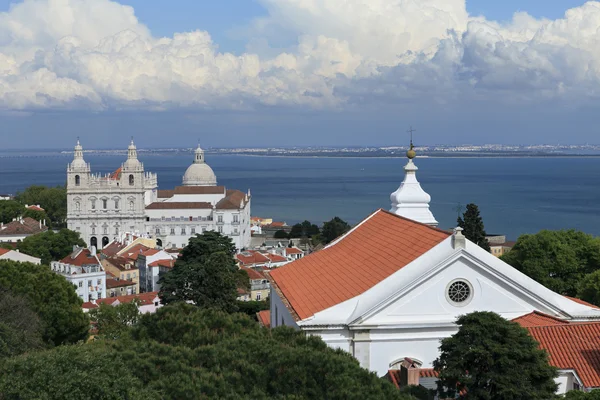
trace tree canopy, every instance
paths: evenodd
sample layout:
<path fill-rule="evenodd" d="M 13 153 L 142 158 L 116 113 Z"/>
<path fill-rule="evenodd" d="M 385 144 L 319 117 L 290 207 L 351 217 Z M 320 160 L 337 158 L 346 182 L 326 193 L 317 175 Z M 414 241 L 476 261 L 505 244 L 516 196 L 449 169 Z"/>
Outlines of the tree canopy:
<path fill-rule="evenodd" d="M 2 200 L 0 203 L 0 223 L 9 223 L 14 219 L 18 217 L 22 216 L 25 211 L 25 207 L 17 201 L 13 200 Z"/>
<path fill-rule="evenodd" d="M 471 203 L 467 205 L 462 217 L 458 217 L 457 221 L 457 225 L 463 229 L 463 235 L 472 242 L 476 244 L 483 249 L 489 252 L 490 250 L 489 242 L 486 238 L 486 234 L 483 221 L 478 208 L 476 204 Z"/>
<path fill-rule="evenodd" d="M 87 338 L 89 326 L 89 319 L 83 312 L 81 308 L 82 302 L 75 292 L 75 288 L 63 277 L 53 272 L 47 266 L 22 263 L 6 260 L 0 260 L 0 286 L 15 295 L 24 297 L 33 311 L 38 315 L 42 325 L 42 337 L 44 342 L 56 345 L 74 343 Z"/>
<path fill-rule="evenodd" d="M 27 188 L 22 192 L 18 193 L 15 198 L 19 202 L 24 205 L 38 205 L 44 209 L 50 220 L 50 225 L 55 228 L 59 228 L 66 227 L 67 203 L 67 195 L 65 187 L 48 187 L 40 185 L 34 185 Z"/>
<path fill-rule="evenodd" d="M 16 246 L 20 251 L 31 256 L 40 258 L 43 264 L 49 265 L 51 261 L 57 261 L 72 253 L 74 245 L 85 247 L 85 242 L 80 238 L 79 233 L 63 228 L 57 233 L 51 230 L 27 237 Z"/>
<path fill-rule="evenodd" d="M 590 392 L 585 392 L 574 390 L 570 390 L 572 391 L 567 392 L 564 397 L 565 400 L 600 400 L 600 391 L 598 390 L 593 390 Z"/>
<path fill-rule="evenodd" d="M 7 398 L 32 399 L 190 399 L 203 398 L 226 399 L 363 399 L 367 398 L 408 399 L 390 383 L 361 368 L 356 360 L 347 353 L 329 348 L 320 338 L 309 336 L 287 327 L 270 330 L 262 328 L 248 317 L 241 314 L 230 314 L 210 309 L 202 309 L 180 303 L 159 309 L 156 314 L 144 315 L 128 339 L 102 340 L 79 346 L 67 346 L 8 360 L 0 365 L 0 390 Z"/>
<path fill-rule="evenodd" d="M 571 230 L 553 231 L 543 230 L 536 234 L 528 234 L 520 236 L 511 251 L 504 255 L 501 259 L 546 287 L 560 294 L 571 296 L 576 296 L 580 290 L 581 283 L 586 275 L 600 269 L 600 239 L 579 231 Z"/>
<path fill-rule="evenodd" d="M 126 334 L 131 326 L 136 325 L 140 317 L 139 306 L 139 301 L 135 300 L 133 301 L 119 304 L 115 306 L 101 303 L 98 308 L 89 311 L 90 320 L 94 325 L 97 332 L 97 336 L 110 339 L 117 339 Z"/>
<path fill-rule="evenodd" d="M 345 221 L 338 217 L 334 217 L 333 219 L 324 223 L 321 233 L 322 239 L 325 244 L 329 243 L 350 230 L 351 226 Z"/>
<path fill-rule="evenodd" d="M 159 295 L 164 304 L 182 301 L 191 301 L 199 307 L 213 307 L 227 311 L 236 311 L 237 288 L 240 275 L 233 257 L 235 253 L 235 247 L 231 239 L 216 232 L 208 231 L 201 235 L 197 235 L 189 240 L 189 244 L 182 251 L 172 270 L 163 275 L 160 279 L 161 289 Z"/>
<path fill-rule="evenodd" d="M 441 394 L 453 398 L 459 392 L 466 390 L 469 398 L 484 400 L 546 400 L 554 397 L 557 386 L 554 379 L 557 375 L 556 369 L 548 364 L 548 355 L 529 334 L 526 329 L 514 322 L 508 321 L 493 312 L 475 312 L 458 318 L 457 323 L 459 327 L 458 332 L 451 337 L 441 340 L 440 355 L 434 362 L 434 369 L 439 372 L 438 390 Z"/>
<path fill-rule="evenodd" d="M 0 359 L 21 354 L 31 350 L 37 350 L 45 347 L 42 337 L 42 330 L 40 320 L 38 316 L 31 308 L 27 299 L 23 296 L 17 296 L 5 289 L 0 288 Z"/>
<path fill-rule="evenodd" d="M 292 226 L 289 237 L 292 238 L 309 238 L 316 235 L 320 234 L 320 230 L 318 226 L 314 224 L 307 220 L 306 220 L 301 223 L 296 224 Z"/>

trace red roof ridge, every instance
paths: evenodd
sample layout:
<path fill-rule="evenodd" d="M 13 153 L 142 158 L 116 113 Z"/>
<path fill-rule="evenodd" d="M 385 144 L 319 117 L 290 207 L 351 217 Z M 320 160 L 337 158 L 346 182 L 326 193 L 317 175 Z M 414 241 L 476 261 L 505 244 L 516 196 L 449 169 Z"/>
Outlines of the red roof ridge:
<path fill-rule="evenodd" d="M 518 323 L 523 327 L 527 328 L 531 327 L 554 326 L 564 324 L 569 324 L 569 321 L 535 310 L 530 313 L 526 314 L 519 317 L 512 319 L 512 321 Z"/>

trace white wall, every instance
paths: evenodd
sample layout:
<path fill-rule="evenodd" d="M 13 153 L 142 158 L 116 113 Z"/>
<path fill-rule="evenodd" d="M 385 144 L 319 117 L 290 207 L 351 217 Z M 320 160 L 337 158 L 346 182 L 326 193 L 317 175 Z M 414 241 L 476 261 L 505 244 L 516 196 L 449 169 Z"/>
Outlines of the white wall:
<path fill-rule="evenodd" d="M 269 297 L 270 301 L 270 307 L 271 327 L 284 326 L 282 325 L 289 326 L 299 329 L 294 319 L 281 300 L 281 299 L 272 286 L 271 288 Z"/>
<path fill-rule="evenodd" d="M 29 262 L 35 264 L 41 264 L 41 259 L 34 257 L 21 253 L 18 251 L 10 251 L 2 255 L 0 255 L 0 259 L 9 260 L 20 262 Z"/>

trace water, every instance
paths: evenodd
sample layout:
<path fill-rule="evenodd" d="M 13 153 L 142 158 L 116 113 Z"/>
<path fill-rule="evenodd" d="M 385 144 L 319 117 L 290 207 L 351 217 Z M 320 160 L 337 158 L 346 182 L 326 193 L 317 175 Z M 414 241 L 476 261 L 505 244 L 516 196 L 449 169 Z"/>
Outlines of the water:
<path fill-rule="evenodd" d="M 542 229 L 557 229 L 574 228 L 600 236 L 600 158 L 425 158 L 415 160 L 419 170 L 417 174 L 422 186 L 432 197 L 431 209 L 443 229 L 456 226 L 456 205 L 473 202 L 479 205 L 488 233 L 503 233 L 513 240 L 523 233 L 534 233 Z M 318 223 L 337 216 L 355 224 L 378 208 L 390 209 L 389 194 L 397 188 L 403 178 L 404 159 L 380 158 L 312 158 L 262 157 L 207 154 L 207 160 L 217 175 L 219 184 L 244 191 L 250 188 L 253 196 L 251 214 L 285 221 L 289 224 L 307 219 Z M 66 166 L 73 156 L 54 152 L 0 152 L 0 193 L 15 193 L 33 184 L 60 185 L 65 184 Z M 158 173 L 159 188 L 168 189 L 181 184 L 182 175 L 194 157 L 191 153 L 173 154 L 146 154 L 139 154 L 146 170 Z M 111 172 L 121 165 L 126 155 L 111 155 L 85 154 L 85 160 L 91 163 L 93 172 Z"/>

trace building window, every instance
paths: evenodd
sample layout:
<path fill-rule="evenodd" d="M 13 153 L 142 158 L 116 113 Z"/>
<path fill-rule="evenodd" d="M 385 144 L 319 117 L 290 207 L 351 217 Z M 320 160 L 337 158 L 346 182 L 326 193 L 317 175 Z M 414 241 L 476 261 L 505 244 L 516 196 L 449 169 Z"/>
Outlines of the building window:
<path fill-rule="evenodd" d="M 184 226 L 181 230 L 181 235 L 186 235 L 186 230 Z"/>
<path fill-rule="evenodd" d="M 171 228 L 170 230 L 170 234 L 173 235 L 175 235 L 175 228 Z"/>
<path fill-rule="evenodd" d="M 218 227 L 218 232 L 221 233 L 223 233 L 223 227 L 221 226 Z"/>
<path fill-rule="evenodd" d="M 202 228 L 202 231 L 203 233 L 206 232 L 206 228 L 207 229 L 204 225 Z"/>
<path fill-rule="evenodd" d="M 238 234 L 238 229 L 236 228 L 234 228 L 234 233 L 237 234 Z"/>
<path fill-rule="evenodd" d="M 83 286 L 83 281 L 79 281 L 78 284 L 79 284 L 79 288 L 82 288 Z"/>
<path fill-rule="evenodd" d="M 160 228 L 156 228 L 155 230 L 155 234 L 158 235 L 160 235 Z"/>
<path fill-rule="evenodd" d="M 76 186 L 80 186 L 80 177 L 81 176 L 77 175 L 75 177 L 75 184 Z"/>
<path fill-rule="evenodd" d="M 115 209 L 119 209 L 119 200 L 117 199 L 114 200 Z"/>
<path fill-rule="evenodd" d="M 101 286 L 102 282 L 102 280 L 100 279 L 97 280 L 97 285 Z"/>
<path fill-rule="evenodd" d="M 134 185 L 134 175 L 130 174 L 129 177 L 129 185 L 132 186 Z"/>
<path fill-rule="evenodd" d="M 92 209 L 96 209 L 96 201 L 97 200 L 93 199 L 91 201 L 91 207 Z"/>
<path fill-rule="evenodd" d="M 256 295 L 256 299 L 257 301 L 261 300 L 261 293 L 257 293 Z"/>
<path fill-rule="evenodd" d="M 473 290 L 471 286 L 467 281 L 461 280 L 455 280 L 448 285 L 447 290 L 446 296 L 450 303 L 456 306 L 463 306 L 469 303 L 469 302 L 472 297 Z"/>
<path fill-rule="evenodd" d="M 129 203 L 129 207 L 130 211 L 133 211 L 134 209 L 134 201 L 130 201 Z"/>
<path fill-rule="evenodd" d="M 102 199 L 103 209 L 107 209 L 107 199 Z"/>
<path fill-rule="evenodd" d="M 127 275 L 127 280 L 130 280 L 131 279 L 131 275 L 129 272 Z"/>
<path fill-rule="evenodd" d="M 196 232 L 196 229 L 195 228 L 191 228 L 191 233 L 193 236 Z"/>
<path fill-rule="evenodd" d="M 223 215 L 218 215 L 218 217 L 217 222 L 222 223 L 223 221 Z"/>
<path fill-rule="evenodd" d="M 234 214 L 233 217 L 233 221 L 234 223 L 238 223 L 239 221 L 239 216 L 238 214 Z"/>

